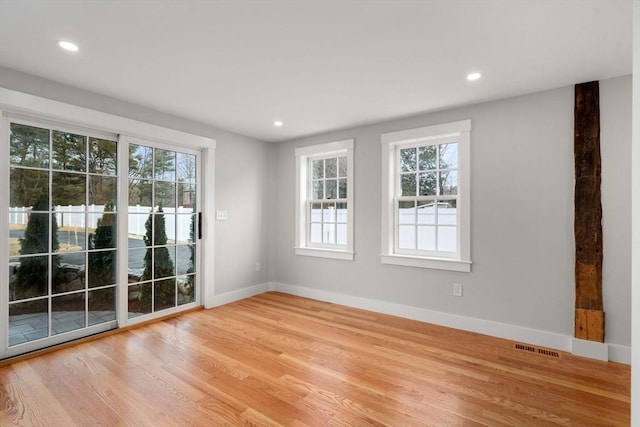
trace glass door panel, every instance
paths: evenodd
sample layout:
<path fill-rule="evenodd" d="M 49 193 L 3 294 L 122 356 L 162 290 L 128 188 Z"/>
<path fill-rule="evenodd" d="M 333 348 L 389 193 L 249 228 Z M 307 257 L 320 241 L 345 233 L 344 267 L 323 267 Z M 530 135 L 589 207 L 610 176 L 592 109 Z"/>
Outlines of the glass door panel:
<path fill-rule="evenodd" d="M 127 295 L 128 319 L 173 308 L 196 302 L 196 225 L 197 164 L 198 154 L 140 144 L 129 144 L 128 201 L 128 279 L 129 287 Z"/>
<path fill-rule="evenodd" d="M 25 351 L 96 332 L 95 326 L 106 324 L 115 328 L 116 310 L 115 300 L 116 276 L 115 253 L 117 249 L 116 235 L 117 147 L 115 136 L 111 139 L 44 125 L 15 120 L 10 123 L 9 190 L 9 217 L 8 348 L 39 341 Z"/>

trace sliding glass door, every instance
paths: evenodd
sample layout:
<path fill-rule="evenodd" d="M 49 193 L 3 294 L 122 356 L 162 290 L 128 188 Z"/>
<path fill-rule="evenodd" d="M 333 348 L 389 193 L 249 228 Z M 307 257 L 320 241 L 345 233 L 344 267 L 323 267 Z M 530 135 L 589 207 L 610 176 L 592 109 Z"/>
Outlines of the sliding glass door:
<path fill-rule="evenodd" d="M 8 222 L 2 235 L 6 236 L 8 275 L 2 295 L 3 357 L 14 355 L 200 305 L 198 263 L 199 245 L 197 241 L 200 161 L 199 151 L 27 118 L 17 117 L 6 120 L 9 138 L 8 156 L 4 168 L 8 181 L 4 190 L 8 200 Z"/>

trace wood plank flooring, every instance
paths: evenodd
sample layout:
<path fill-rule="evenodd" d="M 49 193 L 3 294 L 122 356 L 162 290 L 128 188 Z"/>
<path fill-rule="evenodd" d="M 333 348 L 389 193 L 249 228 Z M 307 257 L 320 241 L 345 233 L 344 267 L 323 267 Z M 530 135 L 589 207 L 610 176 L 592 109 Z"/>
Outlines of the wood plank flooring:
<path fill-rule="evenodd" d="M 630 421 L 630 368 L 625 365 L 592 361 L 561 353 L 560 359 L 514 350 L 512 342 L 279 293 L 267 293 L 210 310 L 200 310 L 0 367 L 0 426 L 221 426 L 225 425 L 360 426 L 487 425 L 491 426 L 586 425 L 626 426 Z"/>

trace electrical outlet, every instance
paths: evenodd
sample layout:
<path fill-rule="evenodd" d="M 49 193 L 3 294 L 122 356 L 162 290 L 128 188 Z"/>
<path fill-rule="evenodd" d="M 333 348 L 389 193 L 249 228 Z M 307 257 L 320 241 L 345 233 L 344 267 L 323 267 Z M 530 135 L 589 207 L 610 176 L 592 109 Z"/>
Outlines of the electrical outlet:
<path fill-rule="evenodd" d="M 458 283 L 454 283 L 453 286 L 453 295 L 457 297 L 462 297 L 463 295 L 463 285 Z"/>
<path fill-rule="evenodd" d="M 255 271 L 257 272 L 261 271 L 261 266 L 260 262 L 256 262 L 255 267 Z"/>

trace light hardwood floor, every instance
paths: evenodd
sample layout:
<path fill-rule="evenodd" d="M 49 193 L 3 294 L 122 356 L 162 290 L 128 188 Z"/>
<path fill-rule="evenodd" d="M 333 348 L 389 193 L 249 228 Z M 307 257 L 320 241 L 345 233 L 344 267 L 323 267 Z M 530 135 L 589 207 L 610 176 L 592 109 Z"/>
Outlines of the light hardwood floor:
<path fill-rule="evenodd" d="M 0 367 L 0 425 L 103 426 L 179 426 L 270 425 L 312 426 L 335 425 L 364 426 L 462 425 L 519 426 L 544 425 L 629 425 L 630 415 L 630 367 L 620 364 L 596 362 L 561 353 L 560 359 L 514 350 L 512 342 L 408 320 L 277 293 L 268 293 L 210 310 L 200 310 Z"/>

